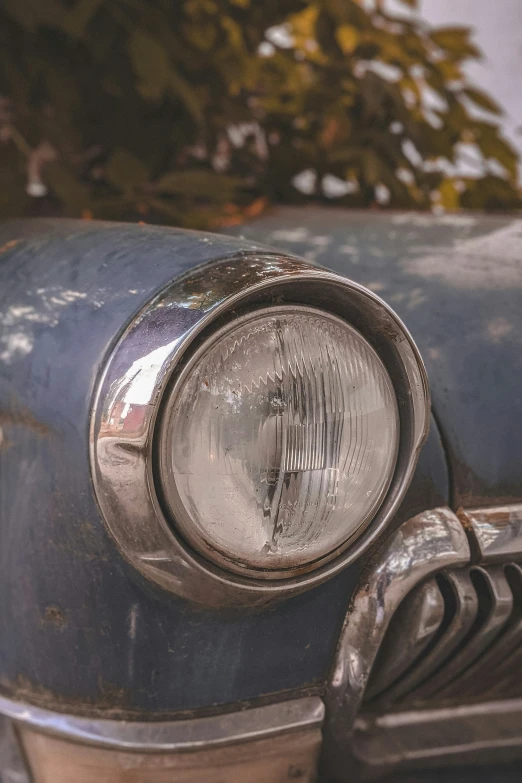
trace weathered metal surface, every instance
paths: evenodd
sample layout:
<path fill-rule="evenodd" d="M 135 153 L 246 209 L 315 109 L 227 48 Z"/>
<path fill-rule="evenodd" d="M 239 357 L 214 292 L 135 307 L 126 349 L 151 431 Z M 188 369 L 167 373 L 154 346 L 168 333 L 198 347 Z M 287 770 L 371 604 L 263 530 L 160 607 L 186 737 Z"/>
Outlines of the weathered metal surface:
<path fill-rule="evenodd" d="M 500 638 L 507 627 L 513 610 L 513 595 L 502 568 L 473 568 L 472 573 L 476 581 L 482 581 L 482 588 L 477 587 L 477 592 L 486 590 L 488 594 L 487 599 L 480 602 L 479 622 L 461 648 L 449 658 L 441 670 L 434 675 L 424 691 L 424 698 L 433 697 L 438 700 L 444 700 L 445 696 L 455 701 L 459 700 L 459 686 L 460 676 L 464 673 Z"/>
<path fill-rule="evenodd" d="M 393 616 L 406 596 L 421 582 L 442 569 L 467 565 L 471 556 L 465 533 L 456 516 L 445 507 L 420 514 L 403 524 L 383 545 L 374 562 L 361 576 L 361 582 L 354 596 L 344 624 L 326 697 L 327 708 L 323 757 L 327 771 L 340 778 L 349 777 L 353 760 L 352 733 L 377 655 Z"/>
<path fill-rule="evenodd" d="M 354 745 L 358 759 L 365 768 L 367 778 L 383 776 L 395 767 L 422 769 L 431 766 L 440 767 L 451 764 L 499 764 L 522 758 L 522 700 L 506 700 L 459 707 L 431 709 L 392 713 L 381 716 L 364 716 L 356 721 Z M 496 774 L 491 780 L 505 780 L 501 769 L 497 769 Z M 476 771 L 471 780 L 481 780 L 480 772 Z M 465 778 L 457 777 L 459 781 Z"/>
<path fill-rule="evenodd" d="M 88 429 L 92 396 L 98 372 L 113 343 L 134 315 L 176 277 L 199 263 L 256 247 L 234 239 L 154 227 L 37 220 L 11 222 L 0 227 L 0 376 L 0 418 L 3 438 L 0 450 L 0 628 L 5 629 L 0 644 L 0 688 L 3 693 L 47 707 L 77 713 L 137 716 L 153 713 L 157 717 L 251 699 L 278 692 L 307 693 L 318 689 L 325 679 L 349 595 L 357 577 L 357 568 L 347 571 L 312 592 L 288 600 L 275 611 L 221 612 L 198 609 L 146 581 L 122 558 L 104 527 L 94 498 L 89 468 Z"/>
<path fill-rule="evenodd" d="M 506 670 L 512 675 L 520 673 L 517 667 L 512 665 L 512 657 L 518 650 L 522 649 L 522 568 L 516 564 L 511 564 L 504 570 L 512 592 L 514 605 L 505 630 L 497 640 L 470 666 L 459 677 L 453 688 L 453 696 L 463 702 L 490 698 L 491 691 L 499 690 L 499 686 L 505 687 L 504 679 Z M 511 689 L 508 688 L 508 693 L 512 695 Z"/>
<path fill-rule="evenodd" d="M 371 700 L 389 688 L 404 675 L 425 650 L 437 634 L 444 618 L 445 608 L 444 599 L 435 578 L 426 581 L 411 593 L 401 604 L 386 634 L 386 640 L 380 650 L 373 668 L 365 695 L 366 700 Z"/>
<path fill-rule="evenodd" d="M 320 691 L 325 681 L 346 608 L 358 576 L 357 565 L 308 593 L 287 600 L 275 610 L 222 612 L 198 609 L 144 580 L 123 560 L 107 533 L 94 500 L 88 465 L 88 426 L 92 397 L 98 373 L 113 344 L 136 313 L 176 277 L 209 259 L 258 250 L 258 245 L 235 239 L 153 227 L 68 221 L 31 221 L 10 222 L 0 228 L 0 425 L 2 432 L 0 447 L 0 627 L 10 629 L 0 644 L 0 689 L 6 695 L 74 714 L 165 717 L 285 692 L 299 695 Z M 410 489 L 396 518 L 396 523 L 423 509 L 447 503 L 448 476 L 437 427 L 433 425 Z"/>
<path fill-rule="evenodd" d="M 327 709 L 322 763 L 335 780 L 346 781 L 386 773 L 395 765 L 481 762 L 522 757 L 522 712 L 516 700 L 522 695 L 520 681 L 522 610 L 522 569 L 515 561 L 521 557 L 522 543 L 516 532 L 517 507 L 474 510 L 472 519 L 481 521 L 479 531 L 487 531 L 489 542 L 501 541 L 507 526 L 509 543 L 502 561 L 497 550 L 489 563 L 475 542 L 469 519 L 440 508 L 407 521 L 383 546 L 373 566 L 363 573 L 346 619 L 326 700 Z M 433 581 L 426 577 L 434 576 L 445 603 L 443 615 L 435 613 L 435 634 L 424 652 L 416 651 L 429 624 L 419 620 Z M 402 650 L 397 636 L 402 632 Z"/>
<path fill-rule="evenodd" d="M 522 543 L 516 535 L 517 506 L 503 508 L 501 515 L 497 508 L 474 510 L 473 519 L 482 521 L 479 530 L 492 543 L 501 539 L 508 521 L 509 543 L 502 560 L 496 550 L 493 558 L 484 558 L 474 539 L 469 517 L 459 513 L 459 518 L 467 531 L 471 545 L 471 565 L 458 570 L 439 574 L 437 578 L 445 603 L 444 619 L 431 645 L 391 686 L 372 700 L 372 690 L 366 691 L 364 711 L 379 713 L 389 710 L 405 709 L 410 706 L 461 705 L 473 701 L 520 696 L 520 675 L 522 619 L 522 569 L 515 561 L 521 557 Z M 377 680 L 392 676 L 398 657 L 390 659 L 398 621 L 406 635 L 402 639 L 404 650 L 414 648 L 417 643 L 417 625 L 400 624 L 401 614 L 416 596 L 411 594 L 393 619 L 388 634 L 384 639 L 372 678 Z"/>
<path fill-rule="evenodd" d="M 32 770 L 34 783 L 155 783 L 238 783 L 283 783 L 297 780 L 301 783 L 314 783 L 316 776 L 317 760 L 321 738 L 320 729 L 308 729 L 290 732 L 268 739 L 238 743 L 222 748 L 207 749 L 189 753 L 143 753 L 118 751 L 77 744 L 57 738 L 40 734 L 28 729 L 22 729 L 21 736 L 25 752 Z"/>
<path fill-rule="evenodd" d="M 324 704 L 318 696 L 284 701 L 273 704 L 216 715 L 175 721 L 127 721 L 85 718 L 54 712 L 30 705 L 0 697 L 0 712 L 20 726 L 28 727 L 40 733 L 53 734 L 75 742 L 126 751 L 167 753 L 181 753 L 231 744 L 269 738 L 287 732 L 321 727 L 324 716 Z"/>
<path fill-rule="evenodd" d="M 479 604 L 477 595 L 467 569 L 460 569 L 448 574 L 444 580 L 452 595 L 453 612 L 435 643 L 410 671 L 409 671 L 384 694 L 383 699 L 384 704 L 399 704 L 413 692 L 416 696 L 422 693 L 423 684 L 430 681 L 430 677 L 452 659 L 455 653 L 471 631 L 477 619 Z"/>
<path fill-rule="evenodd" d="M 372 213 L 313 207 L 309 208 L 281 208 L 249 224 L 230 230 L 251 239 L 258 239 L 289 252 L 297 253 L 363 284 L 378 293 L 395 308 L 416 339 L 428 369 L 433 405 L 450 459 L 453 508 L 517 502 L 522 499 L 522 265 L 522 218 L 466 215 L 429 216 L 412 213 Z"/>
<path fill-rule="evenodd" d="M 462 523 L 470 533 L 475 542 L 475 546 L 479 559 L 486 562 L 505 561 L 510 558 L 517 560 L 522 558 L 522 504 L 503 506 L 487 509 L 459 509 L 458 515 Z"/>

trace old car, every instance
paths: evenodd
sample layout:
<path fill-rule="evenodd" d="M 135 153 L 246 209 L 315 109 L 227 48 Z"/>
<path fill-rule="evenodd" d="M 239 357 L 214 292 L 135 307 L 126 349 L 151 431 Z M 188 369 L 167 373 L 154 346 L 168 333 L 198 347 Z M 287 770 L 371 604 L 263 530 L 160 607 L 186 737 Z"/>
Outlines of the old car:
<path fill-rule="evenodd" d="M 522 753 L 522 219 L 461 214 L 363 213 L 315 207 L 280 209 L 221 235 L 143 225 L 43 219 L 9 221 L 0 228 L 0 692 L 2 779 L 40 783 L 158 782 L 209 783 L 360 780 L 431 767 L 510 762 Z"/>

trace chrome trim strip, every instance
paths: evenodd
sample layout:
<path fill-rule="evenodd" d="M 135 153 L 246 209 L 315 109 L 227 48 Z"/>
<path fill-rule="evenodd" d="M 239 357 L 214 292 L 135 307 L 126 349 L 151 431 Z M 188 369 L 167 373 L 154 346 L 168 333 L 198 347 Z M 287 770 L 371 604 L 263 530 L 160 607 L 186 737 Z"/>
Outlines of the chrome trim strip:
<path fill-rule="evenodd" d="M 390 630 L 386 637 L 386 643 L 381 649 L 378 664 L 372 671 L 365 697 L 366 702 L 380 696 L 401 680 L 410 668 L 422 655 L 439 630 L 444 617 L 445 609 L 444 599 L 435 579 L 431 578 L 415 589 L 405 598 L 393 620 Z"/>
<path fill-rule="evenodd" d="M 459 509 L 457 513 L 463 525 L 473 536 L 482 560 L 489 562 L 497 560 L 505 561 L 522 559 L 522 504 L 514 504 L 482 509 Z"/>
<path fill-rule="evenodd" d="M 384 543 L 379 552 L 375 554 L 367 571 L 361 575 L 360 585 L 353 597 L 342 632 L 326 697 L 325 739 L 323 745 L 325 762 L 333 772 L 343 770 L 352 754 L 351 736 L 356 717 L 359 711 L 373 665 L 391 619 L 402 601 L 416 585 L 435 573 L 449 567 L 457 567 L 469 563 L 470 551 L 467 537 L 456 515 L 447 507 L 424 512 L 407 521 Z"/>
<path fill-rule="evenodd" d="M 189 751 L 261 739 L 305 728 L 321 727 L 324 717 L 324 705 L 320 697 L 307 697 L 215 716 L 164 722 L 142 722 L 94 719 L 58 713 L 0 696 L 0 713 L 14 721 L 33 728 L 37 731 L 61 736 L 72 741 L 123 750 L 150 752 L 166 752 Z"/>
<path fill-rule="evenodd" d="M 443 669 L 432 677 L 428 687 L 423 692 L 423 696 L 429 698 L 433 695 L 437 698 L 459 698 L 461 676 L 465 676 L 469 669 L 501 636 L 506 627 L 513 610 L 513 594 L 501 567 L 488 569 L 475 567 L 472 571 L 480 573 L 486 584 L 490 597 L 489 611 L 485 617 L 481 618 L 480 624 L 466 644 L 449 659 Z"/>
<path fill-rule="evenodd" d="M 359 762 L 375 774 L 388 772 L 395 767 L 426 767 L 432 763 L 438 765 L 460 763 L 477 764 L 505 762 L 522 756 L 522 698 L 464 706 L 386 714 L 378 717 L 366 716 L 357 720 L 355 728 L 355 754 Z"/>
<path fill-rule="evenodd" d="M 494 698 L 494 689 L 502 682 L 508 661 L 511 662 L 513 654 L 522 647 L 522 568 L 517 564 L 511 564 L 508 571 L 515 575 L 516 579 L 511 581 L 511 587 L 513 595 L 514 608 L 506 629 L 488 650 L 458 678 L 457 684 L 459 697 L 472 698 Z M 490 687 L 492 672 L 496 681 Z"/>
<path fill-rule="evenodd" d="M 467 570 L 461 569 L 444 575 L 452 594 L 455 605 L 455 613 L 444 632 L 435 645 L 411 672 L 410 672 L 386 694 L 389 703 L 396 703 L 411 694 L 414 699 L 423 697 L 426 688 L 431 688 L 431 675 L 444 665 L 451 657 L 471 630 L 476 620 L 479 609 L 478 597 Z"/>
<path fill-rule="evenodd" d="M 396 511 L 408 487 L 429 426 L 430 397 L 426 372 L 417 348 L 409 332 L 390 307 L 370 291 L 342 277 L 283 255 L 246 253 L 197 268 L 175 282 L 140 313 L 127 328 L 112 352 L 99 382 L 91 416 L 91 468 L 96 497 L 107 526 L 125 558 L 145 576 L 166 589 L 202 604 L 218 607 L 266 604 L 306 590 L 328 579 L 359 558 L 380 535 Z M 284 302 L 286 296 L 290 303 L 317 306 L 345 319 L 361 332 L 378 353 L 390 375 L 398 399 L 401 428 L 397 465 L 388 493 L 365 531 L 337 558 L 308 573 L 294 573 L 283 579 L 254 579 L 227 571 L 196 554 L 177 533 L 173 520 L 167 520 L 159 500 L 153 468 L 153 439 L 160 402 L 173 370 L 203 331 L 218 319 L 255 306 Z"/>

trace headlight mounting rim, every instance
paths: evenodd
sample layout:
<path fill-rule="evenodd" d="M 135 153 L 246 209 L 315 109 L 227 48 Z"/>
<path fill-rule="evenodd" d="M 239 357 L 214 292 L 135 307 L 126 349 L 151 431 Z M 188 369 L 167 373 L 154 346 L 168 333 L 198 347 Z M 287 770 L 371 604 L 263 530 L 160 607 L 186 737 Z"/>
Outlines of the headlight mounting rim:
<path fill-rule="evenodd" d="M 91 467 L 95 494 L 104 520 L 124 557 L 146 577 L 184 598 L 215 607 L 258 605 L 282 599 L 324 582 L 360 557 L 378 537 L 393 516 L 411 480 L 421 446 L 428 434 L 430 402 L 426 371 L 413 339 L 394 311 L 373 292 L 334 273 L 281 254 L 251 252 L 217 260 L 194 269 L 172 283 L 133 319 L 114 347 L 98 383 L 91 420 Z M 340 315 L 362 333 L 388 367 L 395 362 L 395 370 L 390 373 L 399 403 L 401 430 L 398 463 L 388 494 L 361 536 L 334 559 L 319 568 L 299 576 L 268 580 L 247 578 L 218 567 L 198 555 L 176 536 L 158 500 L 152 465 L 152 446 L 158 412 L 158 404 L 176 365 L 201 333 L 219 323 L 219 319 L 237 308 L 283 301 L 308 304 Z M 125 379 L 136 362 L 132 357 L 141 354 L 142 393 L 149 397 L 134 431 L 119 430 L 114 413 L 124 397 Z M 122 458 L 127 475 L 118 477 Z M 361 313 L 365 313 L 366 328 L 360 328 Z M 386 361 L 382 356 L 383 345 L 389 349 Z"/>

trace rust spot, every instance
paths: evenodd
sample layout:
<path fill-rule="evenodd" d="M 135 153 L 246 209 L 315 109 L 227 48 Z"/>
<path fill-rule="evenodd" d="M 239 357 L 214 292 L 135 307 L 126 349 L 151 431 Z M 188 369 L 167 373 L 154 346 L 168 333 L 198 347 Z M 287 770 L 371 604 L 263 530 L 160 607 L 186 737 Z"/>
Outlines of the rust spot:
<path fill-rule="evenodd" d="M 13 248 L 17 246 L 21 240 L 15 239 L 16 240 L 11 240 L 5 243 L 0 248 L 0 254 L 2 254 Z"/>
<path fill-rule="evenodd" d="M 98 678 L 98 684 L 100 699 L 102 704 L 104 703 L 114 708 L 119 707 L 124 707 L 128 703 L 130 694 L 123 688 L 106 681 L 100 676 Z"/>
<path fill-rule="evenodd" d="M 51 605 L 46 608 L 44 614 L 44 623 L 51 625 L 58 629 L 64 628 L 67 623 L 66 618 L 64 613 L 57 605 Z"/>
<path fill-rule="evenodd" d="M 105 682 L 102 678 L 98 678 L 98 684 L 102 692 L 102 698 L 97 694 L 79 697 L 65 696 L 34 682 L 23 674 L 19 674 L 13 679 L 0 675 L 0 693 L 16 700 L 23 701 L 58 712 L 72 713 L 83 716 L 119 720 L 144 720 L 144 708 L 131 707 L 134 692 Z M 147 719 L 154 721 L 166 721 L 225 714 L 231 711 L 235 711 L 272 703 L 274 696 L 267 695 L 252 699 L 248 699 L 242 702 L 223 706 L 213 705 L 205 708 L 178 710 L 145 710 Z M 319 685 L 280 691 L 280 697 L 289 699 L 323 695 L 323 686 Z M 116 704 L 109 698 L 115 693 L 124 701 L 124 705 Z"/>
<path fill-rule="evenodd" d="M 202 309 L 207 298 L 207 293 L 203 293 L 196 296 L 193 296 L 191 301 L 187 309 L 193 310 L 197 310 Z"/>
<path fill-rule="evenodd" d="M 100 679 L 99 684 L 102 691 L 101 695 L 95 695 L 85 698 L 68 698 L 54 692 L 50 689 L 32 681 L 23 674 L 19 674 L 13 683 L 3 676 L 0 680 L 0 692 L 4 693 L 10 697 L 22 701 L 26 701 L 35 705 L 60 712 L 73 712 L 80 715 L 120 719 L 131 718 L 135 719 L 143 715 L 142 710 L 132 710 L 126 709 L 126 704 L 130 701 L 131 693 L 126 694 L 125 689 L 110 685 Z"/>
<path fill-rule="evenodd" d="M 455 449 L 450 447 L 448 451 L 449 460 L 453 467 L 455 494 L 455 504 L 464 509 L 487 508 L 520 503 L 522 498 L 519 482 L 511 482 L 495 481 L 489 484 L 480 479 L 472 469 L 458 454 Z M 454 435 L 450 433 L 450 443 Z"/>
<path fill-rule="evenodd" d="M 10 410 L 0 409 L 0 426 L 4 425 L 19 426 L 25 427 L 41 437 L 48 436 L 51 432 L 50 428 L 46 425 L 38 421 L 28 409 L 18 405 L 14 405 Z"/>
<path fill-rule="evenodd" d="M 465 511 L 462 507 L 459 507 L 456 512 L 456 515 L 461 523 L 464 529 L 469 533 L 473 533 L 473 527 L 469 518 Z"/>
<path fill-rule="evenodd" d="M 108 562 L 109 555 L 104 541 L 100 539 L 95 527 L 90 521 L 77 518 L 74 526 L 68 526 L 60 537 L 48 539 L 47 544 L 52 549 L 77 559 L 93 563 Z M 56 489 L 53 493 L 54 513 L 59 517 L 68 517 L 72 514 L 71 500 L 63 496 L 64 495 Z"/>

